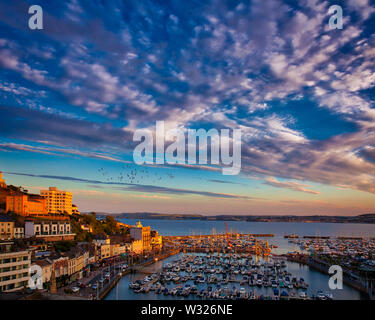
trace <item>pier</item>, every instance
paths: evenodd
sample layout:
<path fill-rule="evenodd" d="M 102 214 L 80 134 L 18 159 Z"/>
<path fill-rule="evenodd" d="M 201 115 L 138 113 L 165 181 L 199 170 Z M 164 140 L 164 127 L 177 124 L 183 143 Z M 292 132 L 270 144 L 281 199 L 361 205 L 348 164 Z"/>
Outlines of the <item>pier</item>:
<path fill-rule="evenodd" d="M 225 239 L 228 237 L 242 239 L 240 238 L 255 237 L 274 237 L 274 234 L 249 234 L 235 233 L 231 233 L 229 234 L 216 234 L 196 235 L 192 235 L 172 236 L 163 236 L 164 241 L 165 240 L 169 240 L 200 239 Z"/>
<path fill-rule="evenodd" d="M 330 266 L 323 261 L 318 260 L 303 254 L 295 255 L 288 255 L 284 255 L 288 261 L 295 262 L 308 266 L 316 270 L 325 274 L 329 275 L 328 271 Z M 343 282 L 349 286 L 368 295 L 370 299 L 374 299 L 374 298 L 370 290 L 369 284 L 362 280 L 362 282 L 358 276 L 358 279 L 354 279 L 352 274 L 345 270 L 343 270 Z"/>
<path fill-rule="evenodd" d="M 166 247 L 178 248 L 184 252 L 197 253 L 242 253 L 267 256 L 271 253 L 272 246 L 269 246 L 267 239 L 263 240 L 258 238 L 264 238 L 273 237 L 273 234 L 251 234 L 229 233 L 224 234 L 200 235 L 170 236 L 163 237 Z"/>

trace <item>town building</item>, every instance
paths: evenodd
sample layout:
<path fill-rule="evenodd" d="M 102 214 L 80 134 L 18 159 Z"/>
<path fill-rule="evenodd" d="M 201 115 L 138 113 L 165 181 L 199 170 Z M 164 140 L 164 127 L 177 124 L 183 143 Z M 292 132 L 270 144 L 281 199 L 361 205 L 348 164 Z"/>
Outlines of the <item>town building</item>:
<path fill-rule="evenodd" d="M 24 225 L 16 221 L 14 226 L 13 237 L 15 239 L 21 239 L 25 237 L 25 232 Z"/>
<path fill-rule="evenodd" d="M 97 246 L 92 242 L 78 242 L 78 246 L 84 250 L 86 250 L 88 253 L 89 254 L 85 256 L 85 261 L 84 263 L 85 267 L 91 264 L 94 264 L 98 259 L 98 253 Z"/>
<path fill-rule="evenodd" d="M 0 214 L 0 240 L 9 240 L 13 238 L 14 236 L 14 229 L 15 223 L 13 219 L 7 215 L 3 214 Z"/>
<path fill-rule="evenodd" d="M 142 254 L 143 252 L 143 245 L 142 240 L 133 240 L 131 243 L 131 253 L 138 254 Z"/>
<path fill-rule="evenodd" d="M 29 269 L 31 265 L 31 260 L 32 250 L 20 248 L 16 247 L 12 241 L 8 241 L 4 242 L 0 242 L 0 292 L 10 292 L 20 290 L 28 287 L 29 275 Z"/>
<path fill-rule="evenodd" d="M 33 262 L 32 265 L 38 265 L 42 270 L 42 284 L 44 288 L 47 288 L 49 286 L 51 278 L 53 268 L 53 264 L 50 260 L 46 259 L 41 259 L 43 260 L 38 260 Z"/>
<path fill-rule="evenodd" d="M 142 241 L 142 251 L 150 251 L 151 249 L 151 231 L 150 226 L 144 227 L 142 225 L 140 221 L 137 221 L 137 222 L 136 226 L 131 226 L 130 231 L 130 235 L 134 240 L 138 241 Z"/>
<path fill-rule="evenodd" d="M 78 207 L 74 204 L 72 204 L 72 214 L 76 214 L 80 215 L 80 210 L 79 212 Z"/>
<path fill-rule="evenodd" d="M 3 178 L 1 170 L 0 173 L 0 188 L 7 188 L 7 186 L 4 179 Z"/>
<path fill-rule="evenodd" d="M 157 231 L 153 230 L 151 232 L 151 244 L 152 250 L 160 250 L 162 247 L 162 237 Z"/>
<path fill-rule="evenodd" d="M 68 270 L 69 282 L 73 282 L 79 279 L 82 279 L 83 275 L 83 269 L 88 265 L 89 257 L 89 252 L 85 250 L 78 246 L 73 248 L 68 252 L 67 251 L 66 255 L 69 259 L 68 260 Z"/>
<path fill-rule="evenodd" d="M 5 212 L 13 212 L 19 215 L 26 216 L 47 215 L 46 204 L 46 199 L 40 195 L 32 194 L 28 194 L 24 192 L 15 192 L 17 193 L 10 194 L 6 196 L 6 207 Z"/>
<path fill-rule="evenodd" d="M 49 187 L 49 190 L 41 190 L 41 196 L 45 197 L 47 204 L 46 203 L 48 213 L 53 214 L 62 214 L 66 213 L 70 215 L 72 214 L 72 193 L 70 192 L 58 190 L 56 187 Z"/>
<path fill-rule="evenodd" d="M 52 274 L 54 271 L 55 275 L 55 278 L 57 283 L 57 287 L 60 287 L 68 284 L 69 280 L 68 270 L 69 266 L 69 258 L 66 256 L 56 255 L 56 256 L 48 258 L 47 257 L 47 261 L 51 262 L 53 265 L 52 270 Z"/>
<path fill-rule="evenodd" d="M 81 229 L 88 232 L 92 233 L 93 231 L 92 227 L 89 225 L 85 224 L 81 224 Z"/>
<path fill-rule="evenodd" d="M 126 252 L 126 248 L 124 244 L 120 243 L 112 243 L 111 246 L 111 257 L 114 257 L 119 256 L 125 253 Z"/>
<path fill-rule="evenodd" d="M 94 243 L 99 246 L 105 244 L 110 244 L 110 239 L 107 235 L 103 234 L 96 234 L 98 235 L 94 235 L 93 240 Z"/>
<path fill-rule="evenodd" d="M 71 233 L 71 225 L 69 220 L 60 219 L 62 220 L 43 220 L 39 221 L 29 220 L 25 221 L 25 237 L 31 237 L 42 238 L 46 241 L 55 241 L 70 240 L 74 240 L 75 233 Z"/>
<path fill-rule="evenodd" d="M 105 243 L 107 244 L 101 244 L 99 247 L 99 258 L 100 260 L 110 258 L 111 256 L 111 244 L 109 243 Z"/>
<path fill-rule="evenodd" d="M 5 188 L 0 188 L 0 212 L 5 213 L 6 207 L 6 197 L 12 193 L 11 189 Z"/>

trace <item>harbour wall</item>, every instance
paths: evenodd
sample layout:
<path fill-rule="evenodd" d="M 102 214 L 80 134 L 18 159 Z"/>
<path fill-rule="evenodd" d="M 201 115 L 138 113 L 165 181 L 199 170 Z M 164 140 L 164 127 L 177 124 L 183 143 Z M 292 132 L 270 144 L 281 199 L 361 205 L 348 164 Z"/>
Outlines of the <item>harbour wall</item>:
<path fill-rule="evenodd" d="M 287 260 L 290 261 L 300 263 L 304 265 L 306 265 L 316 270 L 325 274 L 329 275 L 329 266 L 323 263 L 324 262 L 319 263 L 319 262 L 305 256 L 296 256 L 286 255 Z M 367 286 L 363 283 L 363 282 L 348 278 L 350 277 L 344 273 L 343 276 L 343 282 L 348 285 L 359 291 L 360 291 L 366 294 L 370 297 Z"/>

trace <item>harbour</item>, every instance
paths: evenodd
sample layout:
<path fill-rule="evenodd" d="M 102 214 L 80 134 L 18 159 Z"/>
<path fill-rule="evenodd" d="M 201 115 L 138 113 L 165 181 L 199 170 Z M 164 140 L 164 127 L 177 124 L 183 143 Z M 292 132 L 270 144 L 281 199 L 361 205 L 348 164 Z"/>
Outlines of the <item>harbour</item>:
<path fill-rule="evenodd" d="M 148 268 L 146 273 L 140 272 L 129 274 L 121 278 L 104 299 L 109 300 L 162 300 L 185 299 L 197 300 L 202 299 L 248 299 L 252 300 L 261 299 L 281 300 L 298 299 L 318 299 L 318 293 L 322 294 L 321 299 L 355 300 L 368 298 L 364 294 L 345 284 L 343 290 L 330 290 L 328 286 L 328 275 L 302 264 L 285 260 L 270 258 L 245 257 L 240 256 L 218 255 L 210 255 L 203 253 L 180 253 L 164 260 L 153 263 L 152 268 Z M 238 265 L 242 265 L 242 269 L 229 267 L 228 272 L 222 273 L 223 268 L 218 266 L 211 269 L 210 261 L 220 261 L 221 258 L 224 264 L 231 260 L 235 266 L 238 259 Z M 191 270 L 181 270 L 180 266 L 191 260 L 204 263 L 195 266 L 191 265 Z M 268 277 L 263 277 L 268 272 Z M 245 260 L 249 261 L 247 266 Z M 280 267 L 275 266 L 279 263 Z M 304 285 L 299 286 L 300 282 Z"/>
<path fill-rule="evenodd" d="M 329 276 L 326 269 L 320 269 L 315 265 L 299 259 L 291 258 L 290 254 L 306 254 L 307 250 L 302 244 L 324 241 L 370 241 L 374 234 L 361 230 L 357 234 L 345 232 L 346 225 L 338 232 L 331 232 L 329 238 L 324 234 L 315 235 L 303 229 L 296 238 L 284 237 L 288 232 L 271 233 L 262 231 L 249 233 L 229 232 L 224 223 L 220 223 L 224 227 L 222 232 L 200 234 L 174 235 L 163 237 L 166 247 L 177 248 L 181 252 L 162 261 L 156 261 L 145 269 L 138 269 L 136 273 L 132 273 L 122 277 L 104 299 L 108 300 L 125 299 L 154 299 L 158 300 L 179 299 L 247 299 L 251 300 L 262 299 L 266 300 L 317 299 L 352 300 L 369 299 L 368 293 L 344 279 L 343 290 L 331 290 L 328 285 Z M 288 223 L 279 223 L 284 229 L 288 229 Z M 158 229 L 163 233 L 162 222 L 159 221 Z M 262 228 L 268 225 L 262 222 Z M 202 264 L 195 265 L 196 261 Z M 242 228 L 247 227 L 243 223 Z M 301 224 L 302 228 L 307 224 Z M 267 235 L 262 237 L 256 235 Z"/>

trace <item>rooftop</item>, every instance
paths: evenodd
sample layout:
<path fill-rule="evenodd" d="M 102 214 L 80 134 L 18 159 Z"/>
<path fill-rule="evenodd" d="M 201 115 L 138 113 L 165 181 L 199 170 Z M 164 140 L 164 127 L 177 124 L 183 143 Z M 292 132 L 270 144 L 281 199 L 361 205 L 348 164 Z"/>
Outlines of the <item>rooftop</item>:
<path fill-rule="evenodd" d="M 14 222 L 14 219 L 13 219 L 9 216 L 5 214 L 0 214 L 0 222 Z"/>

